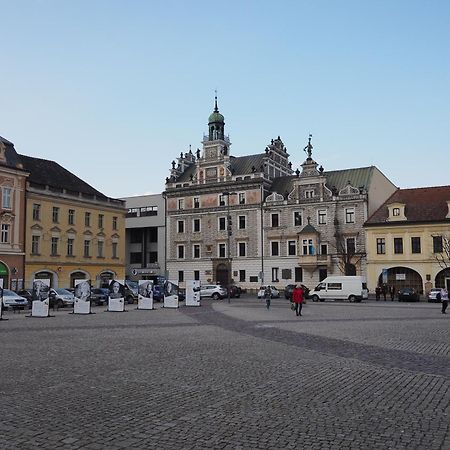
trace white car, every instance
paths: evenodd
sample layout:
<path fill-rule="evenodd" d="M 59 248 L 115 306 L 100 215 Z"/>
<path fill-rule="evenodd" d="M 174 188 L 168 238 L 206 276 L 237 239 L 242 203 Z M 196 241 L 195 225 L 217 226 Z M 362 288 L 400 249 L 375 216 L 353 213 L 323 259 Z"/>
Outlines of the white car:
<path fill-rule="evenodd" d="M 271 298 L 279 298 L 280 296 L 279 290 L 274 286 L 270 285 L 269 286 L 269 287 L 271 291 Z M 264 293 L 266 289 L 267 286 L 261 286 L 259 291 L 257 295 L 259 299 L 262 298 L 264 298 Z"/>
<path fill-rule="evenodd" d="M 439 302 L 441 301 L 437 299 L 437 294 L 440 293 L 441 289 L 439 288 L 432 288 L 427 297 L 429 303 L 430 302 Z"/>
<path fill-rule="evenodd" d="M 227 289 L 219 285 L 213 284 L 215 285 L 202 285 L 200 288 L 200 296 L 203 297 L 210 297 L 216 300 L 221 299 L 227 297 Z"/>
<path fill-rule="evenodd" d="M 28 303 L 27 299 L 23 297 L 8 289 L 3 289 L 3 304 L 4 308 L 21 308 L 26 309 L 24 308 L 28 307 Z"/>
<path fill-rule="evenodd" d="M 74 294 L 69 291 L 65 289 L 59 288 L 52 288 L 49 293 L 50 303 L 56 306 L 57 308 L 65 306 L 73 306 L 75 299 Z"/>

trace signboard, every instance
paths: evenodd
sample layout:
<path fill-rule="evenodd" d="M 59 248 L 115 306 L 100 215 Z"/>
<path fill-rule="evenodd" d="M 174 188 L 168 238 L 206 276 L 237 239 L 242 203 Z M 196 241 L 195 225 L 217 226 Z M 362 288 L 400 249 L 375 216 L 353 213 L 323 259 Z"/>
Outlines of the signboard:
<path fill-rule="evenodd" d="M 406 275 L 405 273 L 401 274 L 403 273 L 400 273 L 396 274 L 396 280 L 406 280 Z"/>
<path fill-rule="evenodd" d="M 48 279 L 33 279 L 32 300 L 33 298 L 31 316 L 34 317 L 49 317 L 49 302 L 50 280 Z"/>
<path fill-rule="evenodd" d="M 91 314 L 91 305 L 90 301 L 91 291 L 90 280 L 78 279 L 80 280 L 75 280 L 75 291 L 74 296 L 75 294 L 74 309 L 74 314 Z"/>
<path fill-rule="evenodd" d="M 112 279 L 109 285 L 109 288 L 108 311 L 115 312 L 125 312 L 125 291 L 124 280 L 116 280 Z"/>
<path fill-rule="evenodd" d="M 153 281 L 143 280 L 139 280 L 138 285 L 139 283 L 138 292 L 138 305 L 137 309 L 153 310 Z"/>
<path fill-rule="evenodd" d="M 188 280 L 186 283 L 186 298 L 185 302 L 186 306 L 200 306 L 200 281 L 198 280 Z"/>
<path fill-rule="evenodd" d="M 164 308 L 178 308 L 179 306 L 178 295 L 178 287 L 175 282 L 171 281 L 166 281 L 164 284 Z"/>

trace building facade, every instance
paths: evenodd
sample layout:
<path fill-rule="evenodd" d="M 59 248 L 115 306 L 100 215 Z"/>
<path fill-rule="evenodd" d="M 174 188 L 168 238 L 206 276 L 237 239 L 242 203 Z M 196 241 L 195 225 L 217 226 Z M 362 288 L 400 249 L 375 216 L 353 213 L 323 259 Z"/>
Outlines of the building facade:
<path fill-rule="evenodd" d="M 24 167 L 30 174 L 27 181 L 26 224 L 25 288 L 31 287 L 34 278 L 50 279 L 52 287 L 73 287 L 75 279 L 90 279 L 93 287 L 105 286 L 111 278 L 125 279 L 125 205 L 123 201 L 107 197 L 55 162 L 27 156 L 19 155 Z"/>
<path fill-rule="evenodd" d="M 23 285 L 25 270 L 25 194 L 26 180 L 29 174 L 24 169 L 12 142 L 0 137 L 0 183 L 1 193 L 0 216 L 0 277 L 3 281 L 3 287 L 13 289 L 20 289 Z"/>
<path fill-rule="evenodd" d="M 368 283 L 369 289 L 373 291 L 376 287 L 385 284 L 389 287 L 394 287 L 396 291 L 404 287 L 411 287 L 420 293 L 425 295 L 434 287 L 446 287 L 450 290 L 450 186 L 409 189 L 399 189 L 369 218 L 365 225 L 367 239 L 368 259 L 367 263 Z"/>
<path fill-rule="evenodd" d="M 156 194 L 123 198 L 127 207 L 126 221 L 126 278 L 136 281 L 140 279 L 150 279 L 155 280 L 159 277 L 165 276 L 165 248 L 166 244 L 165 225 L 165 200 L 162 194 Z"/>
<path fill-rule="evenodd" d="M 245 289 L 256 289 L 263 283 L 269 283 L 281 288 L 290 283 L 301 282 L 312 287 L 330 273 L 365 274 L 366 251 L 363 223 L 397 188 L 375 167 L 326 172 L 312 157 L 311 138 L 305 150 L 307 157 L 301 167 L 294 171 L 287 150 L 280 137 L 272 140 L 263 153 L 246 156 L 235 157 L 230 154 L 230 141 L 224 130 L 225 120 L 218 110 L 216 98 L 215 108 L 208 121 L 208 133 L 204 136 L 202 150 L 181 154 L 177 162 L 173 160 L 170 175 L 166 180 L 167 242 L 167 269 L 169 278 L 183 284 L 185 280 L 197 279 L 203 282 L 239 283 Z"/>

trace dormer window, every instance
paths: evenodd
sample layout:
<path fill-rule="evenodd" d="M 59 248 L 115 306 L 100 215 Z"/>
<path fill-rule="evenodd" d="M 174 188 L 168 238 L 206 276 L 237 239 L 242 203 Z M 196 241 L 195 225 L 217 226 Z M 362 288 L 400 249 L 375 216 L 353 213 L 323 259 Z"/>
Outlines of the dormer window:
<path fill-rule="evenodd" d="M 394 216 L 400 216 L 400 208 L 396 207 L 395 209 L 394 207 L 392 211 L 393 215 Z"/>
<path fill-rule="evenodd" d="M 405 221 L 408 219 L 405 215 L 405 204 L 397 202 L 396 202 L 388 205 L 387 204 L 388 212 L 388 221 Z"/>
<path fill-rule="evenodd" d="M 305 198 L 309 199 L 314 197 L 314 190 L 306 190 L 305 193 Z"/>

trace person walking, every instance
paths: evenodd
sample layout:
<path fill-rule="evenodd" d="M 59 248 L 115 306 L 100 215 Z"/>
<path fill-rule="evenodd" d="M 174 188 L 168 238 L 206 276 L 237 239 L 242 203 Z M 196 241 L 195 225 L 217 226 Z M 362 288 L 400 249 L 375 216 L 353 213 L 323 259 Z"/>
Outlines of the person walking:
<path fill-rule="evenodd" d="M 441 313 L 442 311 L 442 314 L 446 314 L 446 308 L 447 310 L 449 300 L 448 293 L 447 289 L 443 288 L 442 287 L 440 293 L 441 297 L 442 307 Z"/>
<path fill-rule="evenodd" d="M 396 292 L 395 286 L 391 286 L 390 289 L 390 295 L 391 301 L 394 301 L 395 295 L 395 290 Z"/>
<path fill-rule="evenodd" d="M 304 292 L 302 288 L 296 285 L 296 286 L 293 291 L 292 298 L 293 303 L 294 302 L 295 306 L 296 316 L 302 316 L 301 311 L 302 313 L 302 306 L 304 299 Z"/>
<path fill-rule="evenodd" d="M 266 303 L 266 307 L 268 311 L 270 308 L 272 294 L 270 286 L 267 286 L 264 291 L 264 296 Z"/>

